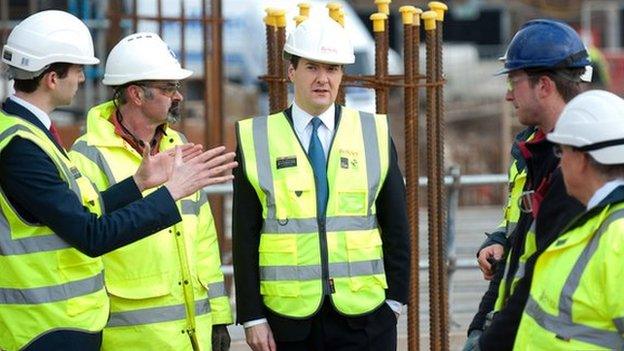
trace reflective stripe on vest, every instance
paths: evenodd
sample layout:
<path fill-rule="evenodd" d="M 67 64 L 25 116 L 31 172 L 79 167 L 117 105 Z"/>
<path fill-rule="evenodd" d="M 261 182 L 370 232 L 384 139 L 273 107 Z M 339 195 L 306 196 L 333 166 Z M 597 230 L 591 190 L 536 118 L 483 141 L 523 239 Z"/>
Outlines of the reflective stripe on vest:
<path fill-rule="evenodd" d="M 4 213 L 0 212 L 0 256 L 20 255 L 40 252 L 53 251 L 71 247 L 68 243 L 53 233 L 31 237 L 12 239 L 10 227 Z"/>
<path fill-rule="evenodd" d="M 103 280 L 103 273 L 100 273 L 95 276 L 73 281 L 63 284 L 53 286 L 24 289 L 0 288 L 0 304 L 40 304 L 66 300 L 84 295 L 90 294 L 98 291 L 102 289 L 104 285 Z"/>
<path fill-rule="evenodd" d="M 261 280 L 268 281 L 303 281 L 321 278 L 321 265 L 312 265 L 308 266 L 260 266 L 260 274 Z M 329 270 L 330 276 L 335 278 L 344 277 L 366 276 L 384 273 L 383 260 L 372 260 L 370 261 L 362 261 L 343 263 L 329 263 Z"/>
<path fill-rule="evenodd" d="M 217 298 L 219 297 L 228 296 L 227 293 L 224 282 L 222 281 L 217 281 L 219 282 L 209 283 L 208 286 L 208 295 L 209 299 Z"/>
<path fill-rule="evenodd" d="M 530 316 L 543 328 L 555 334 L 564 340 L 573 339 L 601 346 L 606 348 L 619 350 L 624 348 L 624 338 L 619 333 L 595 328 L 588 326 L 572 322 L 572 298 L 574 293 L 579 285 L 581 277 L 585 269 L 598 247 L 599 241 L 602 236 L 612 222 L 624 218 L 624 208 L 610 214 L 593 236 L 578 258 L 566 280 L 559 298 L 559 314 L 556 316 L 549 314 L 543 310 L 535 300 L 530 295 L 525 308 L 525 312 Z M 616 325 L 621 332 L 621 326 Z"/>
<path fill-rule="evenodd" d="M 207 194 L 203 191 L 200 191 L 199 200 L 195 201 L 188 199 L 181 199 L 181 215 L 199 215 L 201 207 L 208 202 Z"/>
<path fill-rule="evenodd" d="M 273 219 L 266 219 L 263 224 L 262 232 L 274 233 L 297 234 L 302 234 L 314 232 L 318 231 L 318 222 L 317 218 L 306 218 L 302 219 L 290 218 L 285 220 Z M 358 230 L 366 230 L 378 228 L 377 218 L 374 214 L 369 216 L 351 216 L 329 217 L 326 220 L 326 231 L 345 231 L 357 229 Z"/>
<path fill-rule="evenodd" d="M 78 152 L 91 161 L 104 173 L 108 180 L 110 186 L 116 184 L 115 178 L 108 163 L 105 158 L 97 147 L 89 145 L 85 140 L 79 140 L 72 146 L 72 150 Z"/>
<path fill-rule="evenodd" d="M 613 319 L 613 323 L 615 324 L 616 328 L 619 332 L 620 334 L 624 334 L 624 317 L 620 318 Z"/>
<path fill-rule="evenodd" d="M 186 308 L 184 304 L 179 304 L 177 305 L 151 308 L 136 310 L 125 312 L 120 312 L 112 313 L 106 327 L 130 326 L 181 320 L 186 320 Z M 195 315 L 198 316 L 210 313 L 210 304 L 209 299 L 203 299 L 201 300 L 195 301 Z"/>

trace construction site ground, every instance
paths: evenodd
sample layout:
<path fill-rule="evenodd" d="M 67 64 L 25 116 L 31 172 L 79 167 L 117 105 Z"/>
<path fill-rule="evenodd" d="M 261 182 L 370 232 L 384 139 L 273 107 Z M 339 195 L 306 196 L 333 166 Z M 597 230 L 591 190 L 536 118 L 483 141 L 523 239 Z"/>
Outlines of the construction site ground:
<path fill-rule="evenodd" d="M 449 334 L 451 350 L 460 350 L 466 338 L 466 330 L 478 306 L 481 297 L 487 286 L 475 264 L 474 268 L 457 270 L 453 275 L 449 305 L 452 324 L 449 328 Z M 484 233 L 496 226 L 501 214 L 500 207 L 491 207 L 476 206 L 472 207 L 460 207 L 456 219 L 457 234 L 456 239 L 457 259 L 474 259 L 476 250 L 484 240 Z M 428 326 L 429 322 L 427 270 L 420 270 L 420 350 L 429 350 Z M 232 351 L 250 350 L 244 340 L 244 332 L 242 326 L 230 326 L 230 331 L 232 338 Z M 427 259 L 427 235 L 426 228 L 427 218 L 426 209 L 422 209 L 420 215 L 420 257 L 421 261 Z M 407 350 L 407 316 L 404 312 L 399 319 L 398 328 L 398 351 Z"/>

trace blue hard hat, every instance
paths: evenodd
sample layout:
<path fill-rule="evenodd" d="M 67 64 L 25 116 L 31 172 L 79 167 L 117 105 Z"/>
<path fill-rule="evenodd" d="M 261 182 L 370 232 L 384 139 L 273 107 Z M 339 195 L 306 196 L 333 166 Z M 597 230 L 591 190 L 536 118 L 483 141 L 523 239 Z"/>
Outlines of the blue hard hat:
<path fill-rule="evenodd" d="M 500 59 L 504 62 L 504 69 L 497 74 L 504 74 L 515 70 L 535 68 L 555 69 L 560 68 L 580 68 L 590 65 L 588 53 L 581 39 L 574 29 L 564 23 L 552 20 L 540 19 L 526 22 L 515 35 L 508 47 L 505 56 Z"/>

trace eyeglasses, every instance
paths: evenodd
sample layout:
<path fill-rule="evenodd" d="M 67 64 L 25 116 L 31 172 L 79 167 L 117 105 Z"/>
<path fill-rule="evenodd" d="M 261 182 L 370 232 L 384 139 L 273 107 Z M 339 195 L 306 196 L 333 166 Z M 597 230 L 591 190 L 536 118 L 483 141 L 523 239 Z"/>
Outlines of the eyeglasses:
<path fill-rule="evenodd" d="M 522 81 L 528 79 L 528 76 L 524 76 L 516 77 L 513 78 L 508 76 L 506 81 L 507 83 L 507 88 L 508 92 L 509 92 L 513 91 L 516 85 Z"/>
<path fill-rule="evenodd" d="M 179 82 L 167 82 L 165 83 L 148 83 L 136 84 L 139 86 L 145 88 L 152 88 L 160 90 L 163 94 L 171 98 L 172 97 L 178 92 L 180 91 L 181 87 L 181 83 Z"/>

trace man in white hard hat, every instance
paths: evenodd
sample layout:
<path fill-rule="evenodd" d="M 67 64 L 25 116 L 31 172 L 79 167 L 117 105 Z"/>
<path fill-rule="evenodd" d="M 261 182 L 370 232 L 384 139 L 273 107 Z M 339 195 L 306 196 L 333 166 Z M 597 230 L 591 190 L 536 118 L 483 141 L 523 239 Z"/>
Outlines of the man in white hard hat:
<path fill-rule="evenodd" d="M 229 336 L 225 325 L 233 322 L 223 279 L 216 229 L 206 193 L 200 190 L 176 203 L 182 214 L 182 221 L 162 230 L 158 234 L 104 255 L 105 282 L 111 303 L 111 314 L 103 335 L 102 350 L 155 350 L 159 349 L 186 350 L 209 350 L 226 351 L 229 347 Z M 179 90 L 180 82 L 190 76 L 193 72 L 182 68 L 170 49 L 156 33 L 136 33 L 123 38 L 112 50 L 107 59 L 103 83 L 114 88 L 114 96 L 112 100 L 94 107 L 88 112 L 86 133 L 76 141 L 70 154 L 80 171 L 92 181 L 100 191 L 130 176 L 139 166 L 147 144 L 153 156 L 187 142 L 185 136 L 168 126 L 178 117 L 179 105 L 183 98 Z"/>
<path fill-rule="evenodd" d="M 104 286 L 102 261 L 98 256 L 138 240 L 173 225 L 182 219 L 175 201 L 188 196 L 207 185 L 226 181 L 232 176 L 217 176 L 235 166 L 230 155 L 221 156 L 223 148 L 202 153 L 200 148 L 186 147 L 185 158 L 180 147 L 173 153 L 146 157 L 136 173 L 99 194 L 89 180 L 80 173 L 68 157 L 51 127 L 50 113 L 57 107 L 71 103 L 79 84 L 84 80 L 83 65 L 98 64 L 89 30 L 78 18 L 61 11 L 45 11 L 30 16 L 13 29 L 2 51 L 2 61 L 8 65 L 16 93 L 5 101 L 0 112 L 0 258 L 2 269 L 0 276 L 0 350 L 100 350 L 102 330 L 109 316 L 109 303 Z M 141 191 L 165 184 L 143 198 Z"/>
<path fill-rule="evenodd" d="M 579 95 L 570 102 L 563 111 L 553 131 L 547 135 L 548 140 L 557 144 L 556 151 L 561 167 L 567 192 L 585 205 L 586 211 L 567 226 L 565 230 L 540 256 L 536 262 L 528 300 L 523 313 L 514 348 L 520 350 L 624 350 L 624 299 L 622 295 L 622 278 L 624 274 L 624 99 L 606 91 L 592 90 Z"/>
<path fill-rule="evenodd" d="M 286 110 L 267 116 L 244 120 L 238 123 L 238 158 L 243 166 L 235 175 L 233 209 L 233 245 L 238 321 L 244 325 L 247 342 L 253 350 L 396 350 L 396 321 L 407 298 L 409 274 L 409 232 L 406 213 L 404 182 L 397 163 L 396 151 L 390 135 L 386 116 L 357 111 L 334 103 L 344 70 L 343 66 L 354 62 L 353 50 L 345 29 L 329 18 L 305 20 L 289 35 L 284 48 L 284 57 L 290 60 L 288 75 L 294 86 L 294 102 Z"/>

